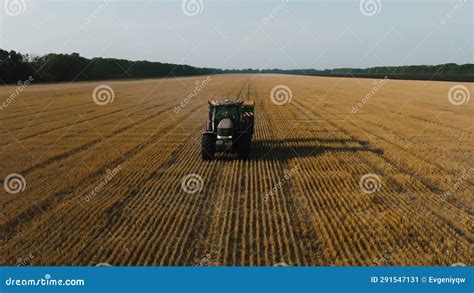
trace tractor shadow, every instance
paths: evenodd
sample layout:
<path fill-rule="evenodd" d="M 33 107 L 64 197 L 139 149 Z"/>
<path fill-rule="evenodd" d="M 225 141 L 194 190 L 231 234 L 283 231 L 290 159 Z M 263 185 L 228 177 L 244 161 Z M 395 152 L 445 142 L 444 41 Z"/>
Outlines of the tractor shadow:
<path fill-rule="evenodd" d="M 378 155 L 383 155 L 383 150 L 378 148 L 371 147 L 367 141 L 361 141 L 353 139 L 339 138 L 287 138 L 289 139 L 275 140 L 254 140 L 252 143 L 252 147 L 249 160 L 254 161 L 260 161 L 264 160 L 273 161 L 286 161 L 295 158 L 317 157 L 325 153 L 335 153 L 348 152 L 352 153 L 365 152 L 371 152 Z"/>

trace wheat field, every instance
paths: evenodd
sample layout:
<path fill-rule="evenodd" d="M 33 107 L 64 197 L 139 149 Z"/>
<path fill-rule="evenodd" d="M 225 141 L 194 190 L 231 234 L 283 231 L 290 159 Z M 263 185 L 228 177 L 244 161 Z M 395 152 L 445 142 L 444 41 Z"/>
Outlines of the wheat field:
<path fill-rule="evenodd" d="M 456 106 L 448 98 L 450 89 L 459 84 L 446 82 L 361 79 L 272 75 L 216 75 L 182 78 L 32 85 L 23 87 L 5 86 L 0 88 L 0 102 L 7 101 L 0 113 L 0 176 L 5 182 L 0 194 L 1 265 L 79 265 L 236 266 L 300 265 L 305 266 L 438 265 L 473 264 L 473 243 L 474 103 L 468 101 Z M 250 158 L 244 162 L 229 154 L 221 154 L 214 162 L 201 161 L 201 136 L 207 116 L 207 101 L 214 99 L 255 100 L 256 125 Z M 94 100 L 95 89 L 105 86 L 114 93 L 104 101 Z M 279 86 L 286 91 L 280 96 L 272 96 L 272 89 Z M 19 181 L 8 182 L 11 174 L 21 176 Z M 464 87 L 474 93 L 474 84 L 464 83 Z"/>

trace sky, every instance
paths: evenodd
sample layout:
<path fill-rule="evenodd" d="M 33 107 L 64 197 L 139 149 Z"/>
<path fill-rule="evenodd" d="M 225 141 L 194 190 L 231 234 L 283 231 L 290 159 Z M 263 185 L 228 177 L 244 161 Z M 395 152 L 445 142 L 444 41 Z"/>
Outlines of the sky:
<path fill-rule="evenodd" d="M 38 55 L 49 53 L 69 53 L 76 52 L 85 57 L 108 57 L 135 60 L 155 61 L 225 69 L 264 68 L 297 69 L 306 68 L 325 69 L 347 67 L 356 68 L 424 64 L 430 65 L 448 63 L 474 63 L 474 45 L 473 0 L 337 0 L 329 1 L 277 0 L 273 1 L 255 0 L 226 1 L 208 0 L 145 1 L 115 0 L 0 0 L 0 48 Z"/>

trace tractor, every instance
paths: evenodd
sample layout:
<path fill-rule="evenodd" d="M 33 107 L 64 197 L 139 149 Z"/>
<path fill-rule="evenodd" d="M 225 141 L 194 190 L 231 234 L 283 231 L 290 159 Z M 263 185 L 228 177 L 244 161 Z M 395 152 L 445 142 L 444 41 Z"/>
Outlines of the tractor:
<path fill-rule="evenodd" d="M 252 138 L 254 131 L 254 102 L 250 101 L 230 100 L 222 100 L 220 101 L 208 101 L 209 106 L 208 117 L 206 125 L 206 130 L 202 135 L 202 159 L 207 161 L 215 159 L 215 153 L 229 151 L 237 154 L 240 159 L 247 159 L 249 156 Z"/>

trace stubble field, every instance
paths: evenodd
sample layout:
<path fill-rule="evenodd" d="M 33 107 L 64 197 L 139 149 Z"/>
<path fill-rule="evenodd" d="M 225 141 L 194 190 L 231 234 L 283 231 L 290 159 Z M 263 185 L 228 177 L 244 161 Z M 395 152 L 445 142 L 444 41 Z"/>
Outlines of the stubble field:
<path fill-rule="evenodd" d="M 453 105 L 448 98 L 449 91 L 457 83 L 416 81 L 353 79 L 275 75 L 219 75 L 206 77 L 36 85 L 26 86 L 0 113 L 0 174 L 5 186 L 0 189 L 1 265 L 8 265 L 211 265 L 434 265 L 473 264 L 473 181 L 474 165 L 473 102 Z M 201 161 L 200 139 L 207 115 L 207 100 L 222 98 L 256 101 L 256 127 L 250 159 L 244 162 L 226 153 L 211 163 Z M 93 101 L 93 92 L 100 85 L 111 86 L 115 99 Z M 18 88 L 14 86 L 0 87 L 0 102 L 6 101 Z M 473 94 L 474 84 L 463 84 Z M 272 89 L 279 85 L 275 96 L 271 97 Z"/>

